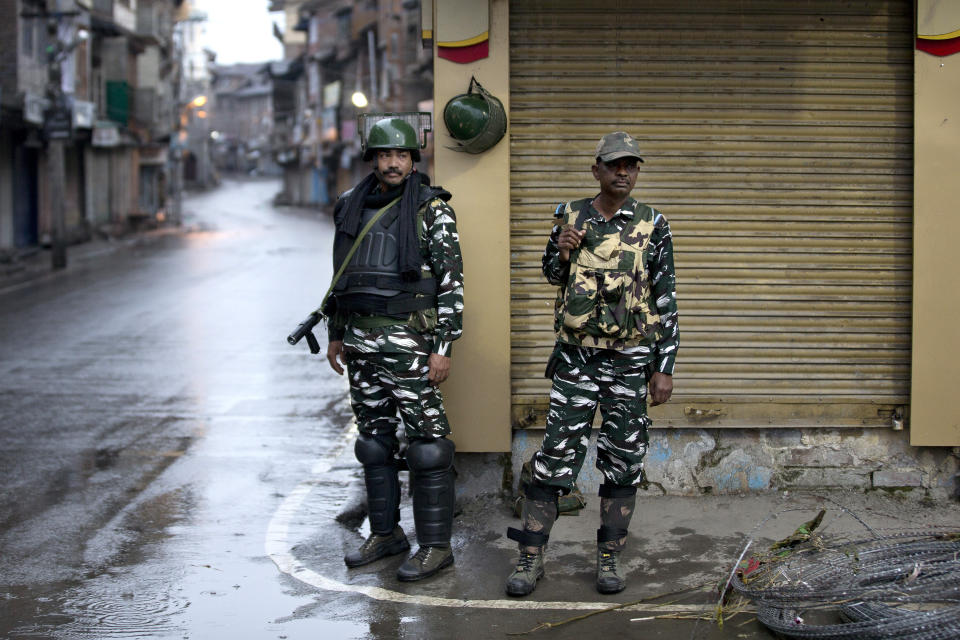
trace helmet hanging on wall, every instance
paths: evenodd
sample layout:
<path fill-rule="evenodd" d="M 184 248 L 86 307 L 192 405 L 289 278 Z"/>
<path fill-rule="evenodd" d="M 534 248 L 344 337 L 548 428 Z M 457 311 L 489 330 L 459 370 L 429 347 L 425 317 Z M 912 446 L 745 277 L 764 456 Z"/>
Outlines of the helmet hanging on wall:
<path fill-rule="evenodd" d="M 472 77 L 467 93 L 458 95 L 451 99 L 444 108 L 443 115 L 444 122 L 450 134 L 457 142 L 457 146 L 448 147 L 453 150 L 476 154 L 486 151 L 498 143 L 504 136 L 507 126 L 507 117 L 501 101 L 487 91 Z"/>

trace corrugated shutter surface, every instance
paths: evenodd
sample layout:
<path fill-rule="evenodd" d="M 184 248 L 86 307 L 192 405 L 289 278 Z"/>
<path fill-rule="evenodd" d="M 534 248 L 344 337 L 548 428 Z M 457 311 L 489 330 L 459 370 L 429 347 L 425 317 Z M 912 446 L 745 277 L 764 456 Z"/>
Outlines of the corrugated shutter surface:
<path fill-rule="evenodd" d="M 540 259 L 556 202 L 594 194 L 598 188 L 589 171 L 594 145 L 602 134 L 620 128 L 640 138 L 646 158 L 633 196 L 664 211 L 674 232 L 682 340 L 673 402 L 654 416 L 660 424 L 769 425 L 888 425 L 893 407 L 908 403 L 911 302 L 912 113 L 912 3 L 908 1 L 624 1 L 540 0 L 511 2 L 512 389 L 514 426 L 542 425 L 550 385 L 541 374 L 553 342 L 552 307 L 555 291 L 541 278 Z"/>

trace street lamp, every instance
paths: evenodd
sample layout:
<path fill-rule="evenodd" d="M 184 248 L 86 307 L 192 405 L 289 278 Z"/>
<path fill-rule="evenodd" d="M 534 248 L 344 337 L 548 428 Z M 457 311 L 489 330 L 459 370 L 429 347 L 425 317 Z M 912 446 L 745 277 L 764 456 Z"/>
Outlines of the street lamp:
<path fill-rule="evenodd" d="M 368 100 L 365 94 L 362 91 L 358 90 L 352 94 L 351 99 L 352 103 L 358 108 L 364 108 L 368 106 Z"/>
<path fill-rule="evenodd" d="M 63 91 L 61 65 L 78 46 L 89 38 L 89 32 L 84 26 L 78 26 L 70 42 L 61 41 L 59 28 L 61 21 L 70 19 L 80 14 L 74 11 L 50 12 L 45 8 L 39 14 L 23 14 L 23 16 L 45 18 L 49 44 L 46 48 L 48 106 L 44 117 L 44 127 L 47 140 L 47 167 L 51 193 L 55 195 L 51 200 L 51 265 L 54 270 L 66 268 L 67 264 L 66 214 L 63 195 L 65 190 L 65 161 L 64 152 L 65 140 L 72 138 L 72 113 Z"/>
<path fill-rule="evenodd" d="M 208 113 L 201 108 L 207 104 L 208 98 L 204 95 L 198 95 L 180 108 L 179 123 L 173 155 L 174 169 L 174 220 L 177 225 L 182 224 L 182 203 L 184 183 L 183 176 L 183 156 L 189 136 L 187 130 L 192 112 L 198 119 L 205 119 Z"/>

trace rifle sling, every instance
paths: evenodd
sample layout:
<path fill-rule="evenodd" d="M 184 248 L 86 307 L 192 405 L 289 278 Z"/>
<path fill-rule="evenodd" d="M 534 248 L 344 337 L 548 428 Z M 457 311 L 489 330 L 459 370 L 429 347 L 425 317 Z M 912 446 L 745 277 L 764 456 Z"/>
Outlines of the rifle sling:
<path fill-rule="evenodd" d="M 353 256 L 358 249 L 364 237 L 382 216 L 402 198 L 399 196 L 377 211 L 360 232 L 354 242 L 333 278 L 331 284 L 326 293 L 317 312 L 319 315 L 323 316 L 323 310 L 330 295 L 333 290 L 335 285 L 342 275 Z"/>

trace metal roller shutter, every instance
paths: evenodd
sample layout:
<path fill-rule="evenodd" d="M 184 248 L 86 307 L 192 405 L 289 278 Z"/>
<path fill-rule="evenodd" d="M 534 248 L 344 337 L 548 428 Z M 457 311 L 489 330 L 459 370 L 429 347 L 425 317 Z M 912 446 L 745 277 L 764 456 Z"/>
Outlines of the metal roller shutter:
<path fill-rule="evenodd" d="M 556 203 L 597 192 L 589 168 L 593 146 L 602 134 L 620 128 L 638 137 L 647 155 L 633 196 L 664 211 L 674 232 L 682 341 L 672 402 L 651 412 L 659 426 L 890 426 L 892 414 L 908 403 L 910 378 L 913 41 L 913 4 L 908 0 L 838 2 L 834 0 L 638 1 L 529 0 L 511 3 L 511 176 L 512 416 L 515 427 L 542 426 L 550 385 L 541 374 L 553 342 L 552 307 L 555 291 L 540 274 L 540 259 Z"/>

